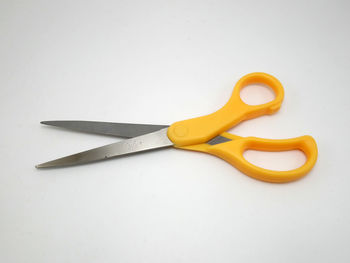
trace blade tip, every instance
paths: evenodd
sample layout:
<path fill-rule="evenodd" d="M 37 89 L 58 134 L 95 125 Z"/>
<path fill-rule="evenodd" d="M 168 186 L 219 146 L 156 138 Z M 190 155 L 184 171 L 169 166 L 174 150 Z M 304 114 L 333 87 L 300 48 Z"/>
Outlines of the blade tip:
<path fill-rule="evenodd" d="M 35 168 L 39 169 L 51 167 L 53 166 L 49 163 L 42 163 L 34 166 L 36 167 Z"/>

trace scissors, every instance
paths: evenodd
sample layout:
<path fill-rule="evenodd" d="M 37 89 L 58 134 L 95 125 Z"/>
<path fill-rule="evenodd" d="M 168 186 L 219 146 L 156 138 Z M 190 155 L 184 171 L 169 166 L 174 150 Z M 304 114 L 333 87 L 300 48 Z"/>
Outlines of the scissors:
<path fill-rule="evenodd" d="M 118 142 L 78 153 L 37 165 L 37 168 L 55 167 L 82 164 L 155 149 L 170 147 L 207 153 L 214 155 L 228 162 L 245 174 L 259 180 L 269 182 L 280 183 L 294 181 L 306 175 L 314 166 L 317 158 L 317 146 L 315 140 L 308 135 L 290 139 L 264 139 L 253 137 L 242 137 L 225 132 L 242 121 L 268 114 L 274 114 L 280 107 L 284 97 L 284 91 L 281 83 L 274 76 L 264 73 L 258 72 L 245 75 L 235 85 L 231 98 L 221 109 L 209 115 L 176 122 L 171 125 L 158 125 L 80 121 L 43 121 L 42 124 L 55 126 L 83 132 L 129 138 Z M 306 162 L 300 167 L 287 171 L 278 171 L 266 169 L 253 165 L 244 158 L 243 154 L 247 149 L 265 151 L 276 151 L 299 150 L 305 154 Z M 275 93 L 275 100 L 259 105 L 249 105 L 243 102 L 240 96 L 241 88 L 251 84 L 263 84 L 269 86 Z"/>

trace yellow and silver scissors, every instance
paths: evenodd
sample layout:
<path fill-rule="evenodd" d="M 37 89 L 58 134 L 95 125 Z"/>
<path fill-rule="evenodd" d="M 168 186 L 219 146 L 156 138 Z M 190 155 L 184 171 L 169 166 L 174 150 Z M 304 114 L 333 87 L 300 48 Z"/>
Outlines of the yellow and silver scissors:
<path fill-rule="evenodd" d="M 317 157 L 317 146 L 315 140 L 310 136 L 303 136 L 291 139 L 279 140 L 264 139 L 253 137 L 242 137 L 225 132 L 242 121 L 258 117 L 262 115 L 275 113 L 280 107 L 284 96 L 284 91 L 280 82 L 274 77 L 265 73 L 252 73 L 242 77 L 236 84 L 230 99 L 221 109 L 209 115 L 177 122 L 169 126 L 163 125 L 157 125 L 79 121 L 45 121 L 40 123 L 84 132 L 130 138 L 125 140 L 58 159 L 37 165 L 36 168 L 41 168 L 74 165 L 92 162 L 129 154 L 141 152 L 159 148 L 171 147 L 208 153 L 224 159 L 247 175 L 263 181 L 280 183 L 296 180 L 307 174 L 315 164 Z M 243 157 L 243 152 L 249 149 L 264 151 L 274 151 L 301 150 L 306 155 L 306 162 L 301 167 L 287 171 L 277 171 L 265 169 L 252 164 Z M 269 86 L 275 92 L 275 100 L 259 105 L 249 105 L 243 102 L 239 93 L 244 86 L 257 83 Z"/>

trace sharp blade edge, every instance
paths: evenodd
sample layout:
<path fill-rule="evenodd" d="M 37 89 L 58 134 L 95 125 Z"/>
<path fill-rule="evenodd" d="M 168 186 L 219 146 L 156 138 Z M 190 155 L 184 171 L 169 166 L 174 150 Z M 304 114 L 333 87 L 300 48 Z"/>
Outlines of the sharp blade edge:
<path fill-rule="evenodd" d="M 167 128 L 151 133 L 133 138 L 124 140 L 119 142 L 92 149 L 87 151 L 82 152 L 68 156 L 44 163 L 40 164 L 35 167 L 40 168 L 44 168 L 66 166 L 82 164 L 97 161 L 111 158 L 124 155 L 129 154 L 151 150 L 159 148 L 169 147 L 173 145 L 173 144 L 167 136 Z"/>
<path fill-rule="evenodd" d="M 169 127 L 170 126 L 164 125 L 141 124 L 123 123 L 100 122 L 90 121 L 70 121 L 65 120 L 61 121 L 41 121 L 42 124 L 64 128 L 81 132 L 106 135 L 114 136 L 118 137 L 131 138 L 139 136 L 156 131 Z"/>

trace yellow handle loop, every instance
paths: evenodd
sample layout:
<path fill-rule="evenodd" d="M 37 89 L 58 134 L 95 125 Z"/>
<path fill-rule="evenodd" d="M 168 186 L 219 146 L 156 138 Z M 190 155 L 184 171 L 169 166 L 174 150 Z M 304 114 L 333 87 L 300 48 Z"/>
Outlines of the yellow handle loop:
<path fill-rule="evenodd" d="M 268 182 L 283 183 L 296 180 L 307 174 L 313 167 L 317 159 L 317 146 L 315 140 L 310 136 L 305 136 L 289 139 L 278 140 L 266 139 L 262 139 L 254 137 L 242 137 L 230 134 L 225 132 L 220 135 L 232 140 L 230 141 L 213 145 L 203 144 L 181 147 L 179 148 L 190 150 L 205 152 L 216 156 L 225 160 L 237 168 L 243 173 L 256 179 Z M 276 151 L 301 150 L 305 155 L 307 159 L 304 165 L 293 170 L 285 171 L 278 171 L 266 169 L 253 165 L 244 158 L 243 154 L 247 149 L 263 151 Z"/>
<path fill-rule="evenodd" d="M 242 77 L 236 84 L 231 97 L 224 107 L 217 111 L 209 115 L 177 122 L 171 125 L 168 130 L 168 136 L 173 143 L 177 146 L 182 146 L 198 144 L 206 142 L 212 138 L 229 129 L 241 121 L 276 112 L 280 108 L 284 95 L 284 91 L 280 82 L 274 77 L 265 73 L 252 73 Z M 249 105 L 243 102 L 240 97 L 240 92 L 243 87 L 255 83 L 264 84 L 272 88 L 275 94 L 275 98 L 273 101 L 259 105 Z"/>
<path fill-rule="evenodd" d="M 280 82 L 274 77 L 265 73 L 252 73 L 242 77 L 236 84 L 231 97 L 224 107 L 217 111 L 209 115 L 177 122 L 171 125 L 168 130 L 168 137 L 174 143 L 176 148 L 205 152 L 215 155 L 227 161 L 249 176 L 263 181 L 281 183 L 295 180 L 303 176 L 311 170 L 315 163 L 317 158 L 317 144 L 311 136 L 304 136 L 292 139 L 282 140 L 277 140 L 261 139 L 253 137 L 244 138 L 224 132 L 242 121 L 260 116 L 266 114 L 271 114 L 275 112 L 280 108 L 284 95 L 284 91 Z M 267 151 L 281 151 L 297 149 L 303 151 L 307 158 L 306 164 L 296 169 L 288 171 L 274 171 L 258 167 L 248 162 L 243 156 L 243 152 L 248 149 Z M 259 105 L 249 105 L 243 102 L 240 97 L 240 92 L 243 87 L 255 83 L 264 84 L 272 88 L 275 93 L 275 98 L 273 101 Z M 230 141 L 214 145 L 210 145 L 205 142 L 219 135 L 231 139 Z"/>

